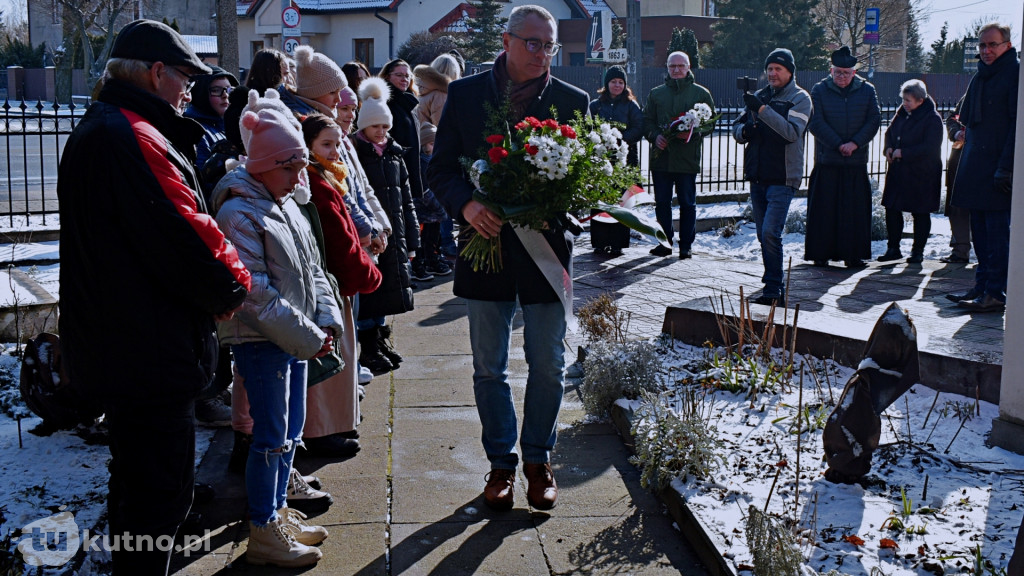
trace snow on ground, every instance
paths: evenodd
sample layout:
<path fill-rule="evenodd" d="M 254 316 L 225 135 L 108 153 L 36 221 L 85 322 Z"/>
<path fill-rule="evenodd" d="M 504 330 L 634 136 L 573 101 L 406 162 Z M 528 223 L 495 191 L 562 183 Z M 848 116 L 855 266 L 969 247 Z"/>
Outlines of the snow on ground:
<path fill-rule="evenodd" d="M 982 550 L 1002 555 L 1011 548 L 1021 514 L 1006 510 L 1009 499 L 1021 491 L 1018 476 L 990 477 L 988 472 L 970 474 L 950 463 L 948 457 L 932 451 L 913 465 L 902 455 L 885 471 L 886 494 L 867 493 L 856 488 L 825 486 L 810 455 L 801 464 L 811 478 L 801 488 L 801 502 L 806 502 L 818 491 L 817 539 L 820 547 L 826 539 L 858 533 L 867 543 L 861 549 L 842 543 L 814 549 L 813 564 L 816 568 L 833 566 L 843 557 L 841 571 L 853 574 L 868 574 L 855 567 L 875 565 L 880 522 L 899 504 L 898 487 L 904 485 L 915 502 L 921 501 L 922 479 L 909 474 L 918 467 L 931 472 L 928 505 L 942 509 L 942 517 L 928 518 L 929 532 L 947 525 L 961 525 L 954 544 L 935 544 L 931 547 L 961 554 L 980 526 Z M 104 444 L 90 444 L 91 430 L 59 431 L 45 437 L 29 432 L 41 423 L 22 405 L 17 387 L 20 370 L 9 350 L 0 356 L 0 446 L 5 464 L 0 472 L 0 539 L 11 535 L 10 551 L 17 545 L 21 528 L 34 521 L 56 514 L 66 505 L 79 528 L 104 534 L 108 449 Z M 697 510 L 704 509 L 730 529 L 740 526 L 740 504 L 763 503 L 764 484 L 737 477 L 721 480 L 721 487 L 711 491 L 692 484 L 679 485 Z M 770 402 L 763 412 L 749 410 L 741 400 L 722 400 L 721 428 L 747 441 L 786 424 L 770 422 L 796 403 L 789 397 Z M 982 403 L 982 415 L 969 421 L 955 444 L 956 450 L 999 463 L 982 465 L 988 468 L 1024 470 L 1024 458 L 988 450 L 980 440 L 997 412 L 996 407 Z M 759 260 L 760 252 L 752 222 L 741 222 L 729 238 L 716 231 L 698 234 L 694 247 L 695 251 L 744 260 Z M 948 254 L 949 228 L 946 218 L 935 215 L 925 258 L 936 258 Z M 44 570 L 44 574 L 67 574 L 71 565 L 77 574 L 102 574 L 105 557 L 95 552 L 66 566 Z M 902 540 L 897 556 L 889 555 L 882 567 L 885 574 L 918 574 L 895 566 L 915 563 L 904 556 L 916 552 L 916 539 Z M 59 264 L 22 268 L 52 294 L 59 295 Z M 802 260 L 804 235 L 793 233 L 784 235 L 785 256 L 797 263 Z M 743 536 L 729 534 L 725 547 L 738 563 L 748 562 Z M 917 439 L 918 401 L 932 401 L 925 388 L 918 386 L 916 394 L 911 394 L 912 430 Z M 197 437 L 197 461 L 204 455 L 213 433 L 200 427 Z M 948 416 L 932 441 L 942 449 L 952 432 Z M 774 497 L 771 510 L 792 504 L 792 489 Z M 885 240 L 871 243 L 874 257 L 885 251 Z M 40 243 L 42 254 L 56 253 L 56 243 Z M 805 199 L 794 199 L 790 212 L 805 210 Z M 910 239 L 903 239 L 903 254 L 909 254 Z M 59 221 L 49 216 L 46 227 L 59 226 Z M 842 503 L 825 511 L 825 501 Z M 14 415 L 22 414 L 20 435 Z M 38 224 L 19 222 L 15 229 Z M 743 416 L 743 425 L 729 420 Z M 1003 566 L 1006 559 L 992 558 Z M 755 491 L 741 497 L 743 489 Z M 0 549 L 0 566 L 5 552 Z M 949 399 L 943 395 L 940 407 Z"/>
<path fill-rule="evenodd" d="M 711 391 L 705 401 L 713 404 L 708 425 L 717 427 L 726 463 L 707 482 L 690 477 L 672 483 L 707 530 L 717 548 L 738 573 L 751 573 L 753 562 L 743 525 L 750 506 L 795 520 L 806 567 L 821 573 L 834 569 L 853 576 L 883 574 L 889 576 L 990 572 L 972 572 L 977 551 L 997 569 L 1008 564 L 1022 516 L 1020 491 L 1024 480 L 1024 456 L 985 446 L 985 439 L 998 412 L 998 406 L 916 385 L 883 413 L 880 445 L 864 485 L 840 485 L 826 481 L 821 428 L 854 369 L 808 358 L 803 384 L 803 404 L 810 412 L 801 422 L 800 453 L 798 460 L 795 429 L 800 402 L 799 369 L 791 387 L 778 393 L 760 392 L 752 402 L 745 392 Z M 713 351 L 677 343 L 663 355 L 668 389 L 679 388 L 676 382 L 701 376 Z M 618 404 L 634 411 L 639 402 L 620 400 Z M 798 491 L 795 480 L 798 461 L 800 476 Z M 817 382 L 809 373 L 816 364 Z M 897 519 L 905 529 L 892 529 Z M 896 547 L 885 547 L 887 538 Z M 794 365 L 803 363 L 798 354 Z"/>

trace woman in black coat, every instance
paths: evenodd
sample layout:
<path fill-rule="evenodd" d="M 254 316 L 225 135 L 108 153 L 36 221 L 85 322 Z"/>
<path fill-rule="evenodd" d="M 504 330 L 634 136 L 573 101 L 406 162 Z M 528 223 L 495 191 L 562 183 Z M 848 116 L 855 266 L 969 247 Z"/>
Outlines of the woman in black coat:
<path fill-rule="evenodd" d="M 599 98 L 590 102 L 589 109 L 592 115 L 607 120 L 617 122 L 623 125 L 622 133 L 623 139 L 629 146 L 627 162 L 631 166 L 639 166 L 638 143 L 643 135 L 643 113 L 632 92 L 626 83 L 625 70 L 620 66 L 616 65 L 610 67 L 605 73 L 603 79 L 603 87 L 597 91 Z"/>
<path fill-rule="evenodd" d="M 924 247 L 930 232 L 930 213 L 938 210 L 941 184 L 943 123 L 932 99 L 928 96 L 926 86 L 919 80 L 909 80 L 901 86 L 902 105 L 897 111 L 885 135 L 885 153 L 888 165 L 882 204 L 886 209 L 888 249 L 878 261 L 889 261 L 903 258 L 899 248 L 903 225 L 903 212 L 911 212 L 913 216 L 913 244 L 908 263 L 919 263 L 923 261 Z"/>
<path fill-rule="evenodd" d="M 420 165 L 419 124 L 414 111 L 419 102 L 413 90 L 412 69 L 404 60 L 396 59 L 386 63 L 378 75 L 390 86 L 390 95 L 387 104 L 393 118 L 393 124 L 388 134 L 404 149 L 403 159 L 409 172 L 409 185 L 413 198 L 421 198 L 424 189 Z"/>

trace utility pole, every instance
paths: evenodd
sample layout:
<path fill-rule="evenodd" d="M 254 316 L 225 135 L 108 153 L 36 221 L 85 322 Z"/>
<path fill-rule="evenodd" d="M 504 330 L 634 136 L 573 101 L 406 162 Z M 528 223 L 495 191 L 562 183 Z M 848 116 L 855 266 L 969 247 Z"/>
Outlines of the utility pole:
<path fill-rule="evenodd" d="M 640 4 L 639 0 L 626 0 L 627 10 L 627 47 L 629 58 L 627 65 L 627 75 L 631 89 L 639 99 L 642 93 L 642 77 L 641 73 L 642 53 Z"/>

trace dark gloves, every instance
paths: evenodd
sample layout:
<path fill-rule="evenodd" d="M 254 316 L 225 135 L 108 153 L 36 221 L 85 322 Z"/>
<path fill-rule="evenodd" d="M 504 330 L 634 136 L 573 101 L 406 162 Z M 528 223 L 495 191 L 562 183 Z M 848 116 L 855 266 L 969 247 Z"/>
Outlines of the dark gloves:
<path fill-rule="evenodd" d="M 1013 173 L 1011 171 L 1000 168 L 996 170 L 994 177 L 994 190 L 997 192 L 1002 193 L 1010 196 L 1012 192 L 1012 183 Z"/>
<path fill-rule="evenodd" d="M 741 130 L 741 136 L 743 140 L 749 142 L 756 138 L 760 134 L 756 129 L 754 120 L 752 114 L 748 113 L 745 121 Z"/>
<path fill-rule="evenodd" d="M 757 112 L 764 104 L 758 97 L 748 92 L 743 95 L 743 98 L 747 109 L 753 112 Z"/>

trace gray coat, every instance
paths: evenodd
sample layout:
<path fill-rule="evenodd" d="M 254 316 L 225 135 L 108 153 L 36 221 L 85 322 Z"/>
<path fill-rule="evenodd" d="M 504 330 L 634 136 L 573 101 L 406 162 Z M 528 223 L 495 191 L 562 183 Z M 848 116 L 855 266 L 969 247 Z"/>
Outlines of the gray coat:
<path fill-rule="evenodd" d="M 218 223 L 225 235 L 236 247 L 242 261 L 252 274 L 252 288 L 242 307 L 231 320 L 217 323 L 220 343 L 229 345 L 268 340 L 299 360 L 309 359 L 321 349 L 327 333 L 321 327 L 332 327 L 337 335 L 342 334 L 342 317 L 330 285 L 319 264 L 317 247 L 308 222 L 300 211 L 294 194 L 287 196 L 280 202 L 275 201 L 265 187 L 245 171 L 244 167 L 239 167 L 225 175 L 214 190 L 212 200 Z M 309 202 L 309 197 L 297 199 Z"/>
<path fill-rule="evenodd" d="M 854 77 L 846 90 L 840 89 L 831 77 L 827 77 L 810 89 L 814 112 L 807 129 L 815 136 L 815 165 L 842 166 L 866 165 L 868 161 L 868 146 L 880 128 L 881 114 L 874 86 L 860 77 Z M 858 147 L 851 156 L 846 157 L 841 154 L 838 147 L 848 142 L 854 142 Z"/>
<path fill-rule="evenodd" d="M 772 184 L 778 183 L 798 189 L 803 178 L 804 164 L 804 136 L 813 111 L 812 101 L 807 92 L 798 86 L 795 75 L 788 84 L 776 92 L 769 85 L 756 92 L 756 96 L 766 103 L 763 112 L 758 115 L 753 133 L 744 135 L 744 126 L 751 114 L 748 110 L 733 124 L 733 138 L 740 144 L 746 144 L 744 163 L 745 178 L 750 181 Z"/>

